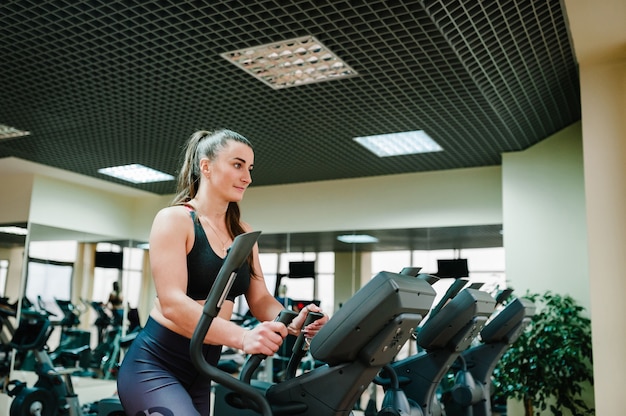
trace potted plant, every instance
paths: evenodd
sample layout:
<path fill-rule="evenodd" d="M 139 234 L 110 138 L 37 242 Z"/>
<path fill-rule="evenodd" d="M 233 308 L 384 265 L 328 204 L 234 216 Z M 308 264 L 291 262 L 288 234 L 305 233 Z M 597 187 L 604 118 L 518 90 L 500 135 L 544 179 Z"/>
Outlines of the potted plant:
<path fill-rule="evenodd" d="M 586 383 L 593 384 L 591 326 L 590 319 L 583 315 L 584 308 L 569 296 L 562 296 L 549 291 L 543 294 L 528 293 L 524 296 L 534 302 L 537 307 L 537 311 L 525 331 L 503 356 L 494 371 L 495 398 L 500 399 L 513 398 L 524 402 L 526 416 L 538 415 L 542 412 L 549 409 L 553 415 L 563 415 L 563 409 L 569 409 L 573 415 L 595 414 L 593 409 L 583 400 L 581 394 Z"/>

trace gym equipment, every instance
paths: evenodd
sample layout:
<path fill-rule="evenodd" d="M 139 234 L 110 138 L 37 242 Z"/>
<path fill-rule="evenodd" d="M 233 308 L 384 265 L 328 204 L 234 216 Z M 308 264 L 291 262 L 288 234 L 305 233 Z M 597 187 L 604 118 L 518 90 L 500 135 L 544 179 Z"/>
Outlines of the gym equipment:
<path fill-rule="evenodd" d="M 305 355 L 309 349 L 310 344 L 310 340 L 307 339 L 304 333 L 300 333 L 294 343 L 289 361 L 288 361 L 284 379 L 291 379 L 295 377 L 298 369 Z M 323 318 L 323 314 L 316 312 L 309 312 L 303 325 L 303 329 L 318 319 Z"/>
<path fill-rule="evenodd" d="M 491 382 L 493 371 L 501 357 L 506 351 L 519 337 L 530 322 L 535 312 L 535 305 L 529 299 L 517 298 L 511 301 L 490 320 L 480 333 L 482 344 L 471 347 L 463 352 L 458 358 L 460 365 L 456 368 L 454 385 L 442 394 L 442 400 L 447 416 L 491 416 L 492 412 L 491 393 Z"/>
<path fill-rule="evenodd" d="M 15 331 L 13 321 L 16 316 L 17 306 L 17 302 L 11 304 L 7 297 L 1 297 L 0 300 L 0 378 L 5 378 L 10 372 L 12 357 L 12 350 L 9 345 L 8 345 Z M 1 381 L 0 385 L 4 384 Z"/>
<path fill-rule="evenodd" d="M 63 355 L 59 352 L 86 346 L 90 347 L 91 339 L 91 335 L 90 331 L 79 329 L 80 317 L 83 311 L 75 306 L 71 301 L 54 298 L 57 305 L 63 314 L 63 318 L 54 325 L 61 327 L 59 344 L 53 351 L 49 353 L 51 359 L 55 366 L 66 367 L 72 365 L 72 362 L 64 360 Z M 81 354 L 80 363 L 81 361 L 81 367 L 86 368 L 89 364 L 91 354 L 88 347 Z M 84 375 L 94 375 L 88 372 Z"/>
<path fill-rule="evenodd" d="M 450 285 L 445 293 L 438 303 L 433 307 L 428 316 L 428 319 L 431 319 L 438 314 L 440 310 L 464 288 L 468 284 L 468 279 L 462 278 L 453 280 L 455 281 Z"/>
<path fill-rule="evenodd" d="M 434 275 L 429 274 L 425 273 L 421 273 L 422 267 L 404 267 L 400 272 L 400 274 L 416 277 L 427 281 L 431 285 L 435 283 L 441 279 Z"/>
<path fill-rule="evenodd" d="M 73 388 L 71 376 L 75 369 L 62 370 L 55 368 L 47 351 L 46 343 L 52 331 L 51 323 L 46 313 L 32 310 L 22 310 L 20 323 L 9 345 L 18 351 L 33 351 L 35 358 L 35 371 L 38 377 L 33 387 L 28 387 L 25 382 L 13 380 L 8 383 L 7 394 L 14 398 L 10 407 L 10 416 L 84 416 L 88 415 L 111 416 L 126 416 L 117 397 L 105 398 L 100 402 L 93 404 L 81 406 L 79 399 Z M 89 346 L 84 346 L 79 348 L 62 351 L 58 354 L 77 363 L 80 358 L 80 353 Z"/>
<path fill-rule="evenodd" d="M 9 342 L 15 331 L 13 321 L 16 317 L 17 305 L 18 302 L 10 303 L 8 298 L 4 297 L 0 297 L 0 344 L 6 344 Z"/>
<path fill-rule="evenodd" d="M 239 267 L 256 241 L 260 232 L 237 236 L 247 243 L 239 245 L 234 242 L 214 285 L 206 300 L 202 316 L 192 337 L 190 349 L 192 360 L 199 371 L 232 391 L 224 396 L 223 409 L 214 408 L 216 415 L 241 415 L 246 408 L 265 415 L 318 416 L 332 415 L 337 416 L 350 416 L 357 400 L 383 366 L 390 362 L 410 337 L 418 323 L 429 310 L 435 298 L 435 291 L 425 280 L 397 273 L 383 272 L 378 274 L 348 300 L 319 331 L 310 343 L 310 352 L 313 357 L 325 364 L 307 372 L 279 383 L 256 387 L 233 377 L 208 364 L 201 355 L 202 341 L 219 310 Z"/>
<path fill-rule="evenodd" d="M 103 379 L 115 379 L 119 368 L 122 344 L 122 341 L 126 347 L 137 337 L 135 333 L 122 339 L 122 326 L 120 321 L 114 317 L 112 313 L 108 313 L 104 306 L 101 302 L 93 301 L 88 302 L 82 299 L 83 304 L 88 304 L 96 312 L 97 316 L 94 324 L 97 328 L 98 338 L 98 343 L 91 353 L 88 367 L 96 370 Z"/>
<path fill-rule="evenodd" d="M 383 414 L 414 414 L 422 416 L 440 416 L 444 413 L 436 394 L 438 386 L 454 361 L 472 342 L 484 326 L 495 308 L 495 300 L 488 293 L 466 288 L 453 297 L 433 315 L 432 311 L 429 318 L 417 333 L 417 342 L 422 351 L 414 355 L 392 363 L 383 370 L 380 376 L 373 381 L 385 388 L 385 396 L 383 400 L 388 406 Z M 394 410 L 391 405 L 401 406 Z M 401 396 L 407 396 L 405 401 Z M 388 378 L 382 378 L 386 374 Z"/>

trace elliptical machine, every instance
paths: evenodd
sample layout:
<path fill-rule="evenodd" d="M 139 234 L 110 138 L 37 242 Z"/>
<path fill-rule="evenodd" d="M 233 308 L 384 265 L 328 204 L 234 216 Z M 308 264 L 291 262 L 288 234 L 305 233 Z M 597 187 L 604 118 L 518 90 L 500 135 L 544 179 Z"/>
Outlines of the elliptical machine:
<path fill-rule="evenodd" d="M 223 415 L 239 414 L 247 408 L 266 416 L 277 415 L 304 416 L 350 416 L 356 402 L 381 368 L 390 362 L 410 337 L 416 327 L 431 307 L 435 297 L 435 290 L 424 280 L 401 274 L 386 272 L 379 273 L 353 296 L 343 306 L 322 328 L 311 341 L 309 351 L 316 360 L 327 363 L 310 371 L 266 387 L 255 387 L 224 372 L 206 362 L 201 353 L 202 342 L 213 320 L 217 316 L 238 270 L 261 233 L 253 232 L 236 237 L 203 308 L 203 313 L 191 339 L 190 353 L 194 364 L 201 373 L 231 390 Z"/>
<path fill-rule="evenodd" d="M 482 330 L 480 336 L 482 343 L 463 351 L 457 360 L 459 364 L 456 369 L 454 385 L 441 396 L 447 416 L 492 416 L 491 387 L 491 378 L 496 365 L 505 352 L 519 337 L 530 322 L 535 312 L 535 304 L 529 300 L 522 298 L 515 298 L 496 314 Z"/>
<path fill-rule="evenodd" d="M 429 318 L 417 333 L 417 342 L 421 351 L 404 359 L 389 364 L 374 381 L 385 389 L 384 406 L 378 415 L 398 415 L 409 414 L 413 416 L 443 416 L 445 412 L 437 396 L 437 390 L 442 380 L 461 352 L 467 348 L 478 335 L 495 309 L 495 300 L 487 293 L 475 289 L 467 288 L 460 291 L 438 310 L 433 309 Z"/>

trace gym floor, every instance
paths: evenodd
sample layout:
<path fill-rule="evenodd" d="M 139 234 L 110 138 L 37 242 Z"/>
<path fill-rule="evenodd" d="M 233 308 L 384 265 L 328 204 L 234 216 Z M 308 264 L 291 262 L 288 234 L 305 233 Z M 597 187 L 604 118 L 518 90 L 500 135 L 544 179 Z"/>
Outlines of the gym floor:
<path fill-rule="evenodd" d="M 115 380 L 106 380 L 83 377 L 73 377 L 72 381 L 74 388 L 78 395 L 81 403 L 87 403 L 96 401 L 103 398 L 112 396 L 116 390 L 116 384 Z M 36 376 L 33 372 L 21 371 L 14 371 L 12 375 L 11 379 L 25 381 L 30 388 L 36 382 Z M 3 393 L 0 396 L 0 414 L 9 415 L 12 398 Z"/>
<path fill-rule="evenodd" d="M 106 380 L 81 377 L 73 377 L 72 382 L 82 404 L 83 403 L 89 403 L 114 395 L 116 390 L 116 382 L 113 380 Z M 32 386 L 36 380 L 36 376 L 33 372 L 19 371 L 14 371 L 12 375 L 12 379 L 26 381 L 28 386 Z M 12 398 L 3 393 L 0 396 L 0 415 L 9 415 Z M 367 391 L 362 399 L 363 406 L 367 405 L 367 399 L 368 393 Z M 353 415 L 357 416 L 362 415 L 364 412 L 356 410 Z M 376 396 L 382 399 L 382 392 Z"/>

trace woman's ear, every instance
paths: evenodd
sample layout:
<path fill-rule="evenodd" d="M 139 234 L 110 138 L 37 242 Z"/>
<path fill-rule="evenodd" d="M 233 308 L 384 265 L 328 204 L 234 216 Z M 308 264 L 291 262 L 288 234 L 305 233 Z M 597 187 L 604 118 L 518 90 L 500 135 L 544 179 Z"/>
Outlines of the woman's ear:
<path fill-rule="evenodd" d="M 201 158 L 199 162 L 200 172 L 205 176 L 207 176 L 210 172 L 210 162 L 208 158 Z"/>

